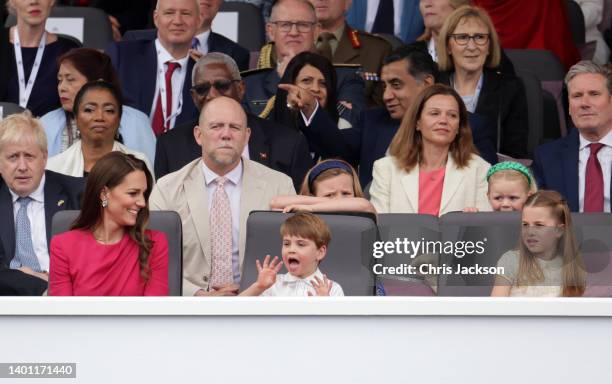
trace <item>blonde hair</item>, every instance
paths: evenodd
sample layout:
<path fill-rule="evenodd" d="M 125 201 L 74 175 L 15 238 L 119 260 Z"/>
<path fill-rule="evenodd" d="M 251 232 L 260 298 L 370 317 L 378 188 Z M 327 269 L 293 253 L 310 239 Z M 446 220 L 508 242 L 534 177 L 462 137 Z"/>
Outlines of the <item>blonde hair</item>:
<path fill-rule="evenodd" d="M 557 222 L 563 225 L 563 234 L 557 244 L 556 254 L 560 254 L 562 258 L 562 296 L 566 297 L 581 296 L 585 290 L 586 280 L 586 275 L 584 263 L 576 244 L 573 232 L 572 225 L 571 213 L 566 201 L 558 192 L 549 190 L 540 190 L 528 198 L 524 207 L 545 207 L 550 209 L 551 216 L 555 218 Z M 517 285 L 527 285 L 543 281 L 543 272 L 537 263 L 536 258 L 527 248 L 522 240 L 522 235 L 519 244 L 519 268 L 517 278 Z"/>
<path fill-rule="evenodd" d="M 454 68 L 454 64 L 448 48 L 448 46 L 451 36 L 459 24 L 471 19 L 479 21 L 484 24 L 488 30 L 489 36 L 489 51 L 484 66 L 491 68 L 499 66 L 501 59 L 501 52 L 499 38 L 492 22 L 487 12 L 483 8 L 466 5 L 458 8 L 449 16 L 442 27 L 436 43 L 436 47 L 438 58 L 438 66 L 441 71 L 447 71 Z"/>
<path fill-rule="evenodd" d="M 529 180 L 524 174 L 518 171 L 510 169 L 504 169 L 506 170 L 501 170 L 494 173 L 489 177 L 488 184 L 488 191 L 490 192 L 491 188 L 491 184 L 499 180 L 503 180 L 520 183 L 523 187 L 524 191 L 530 195 L 537 192 L 538 188 L 535 179 L 531 176 Z"/>
<path fill-rule="evenodd" d="M 33 117 L 30 111 L 26 110 L 25 112 L 10 115 L 0 122 L 0 153 L 6 144 L 13 143 L 19 143 L 25 141 L 32 141 L 37 144 L 41 151 L 46 154 L 47 152 L 47 138 L 44 130 L 40 122 L 37 118 Z"/>
<path fill-rule="evenodd" d="M 471 5 L 471 0 L 448 0 L 449 3 L 453 10 L 458 8 L 464 5 Z M 418 40 L 416 41 L 429 41 L 432 37 L 432 31 L 428 28 L 426 26 L 424 33 L 416 39 Z"/>
<path fill-rule="evenodd" d="M 362 188 L 357 174 L 354 168 L 350 164 L 343 160 L 337 159 L 328 159 L 320 162 L 308 171 L 301 186 L 299 194 L 307 196 L 316 196 L 317 183 L 344 174 L 351 176 L 353 181 L 353 192 L 355 197 L 363 198 L 364 196 Z M 311 173 L 321 166 L 333 162 L 345 163 L 346 169 L 337 167 L 328 169 L 315 176 L 311 183 Z M 347 169 L 351 169 L 350 174 Z"/>
<path fill-rule="evenodd" d="M 325 221 L 311 213 L 307 212 L 299 212 L 285 220 L 281 226 L 280 231 L 281 237 L 290 236 L 295 236 L 311 240 L 316 244 L 317 248 L 328 245 L 331 240 L 331 233 Z"/>

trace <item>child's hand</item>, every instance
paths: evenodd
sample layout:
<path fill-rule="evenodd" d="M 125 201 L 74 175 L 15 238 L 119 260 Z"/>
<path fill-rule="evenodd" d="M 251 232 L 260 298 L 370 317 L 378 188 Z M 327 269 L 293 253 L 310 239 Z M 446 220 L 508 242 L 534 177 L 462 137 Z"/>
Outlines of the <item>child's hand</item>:
<path fill-rule="evenodd" d="M 323 279 L 321 279 L 317 276 L 315 276 L 314 280 L 310 280 L 312 285 L 315 290 L 314 295 L 312 292 L 308 292 L 308 296 L 330 296 L 330 292 L 332 287 L 333 282 L 328 279 L 326 275 L 323 275 Z"/>
<path fill-rule="evenodd" d="M 463 212 L 474 213 L 479 212 L 479 209 L 476 207 L 465 207 L 464 209 L 463 207 Z"/>
<path fill-rule="evenodd" d="M 258 272 L 258 276 L 257 280 L 255 284 L 261 289 L 264 290 L 270 288 L 274 284 L 276 280 L 276 276 L 282 267 L 281 261 L 276 255 L 270 263 L 270 255 L 266 255 L 262 265 L 259 260 L 256 260 L 256 265 Z"/>
<path fill-rule="evenodd" d="M 283 210 L 283 213 L 296 212 L 303 211 L 308 212 L 312 212 L 312 208 L 310 205 L 300 204 L 294 204 L 286 206 Z"/>

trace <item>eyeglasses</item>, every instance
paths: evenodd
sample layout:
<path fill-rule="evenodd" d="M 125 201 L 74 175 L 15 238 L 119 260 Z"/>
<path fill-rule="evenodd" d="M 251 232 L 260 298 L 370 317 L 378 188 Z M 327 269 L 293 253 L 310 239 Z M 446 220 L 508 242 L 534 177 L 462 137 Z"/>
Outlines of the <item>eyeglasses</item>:
<path fill-rule="evenodd" d="M 195 85 L 190 89 L 198 95 L 203 97 L 208 95 L 209 92 L 212 86 L 220 93 L 224 93 L 228 91 L 234 82 L 240 82 L 240 80 L 227 80 L 215 80 L 213 83 L 207 82 Z"/>
<path fill-rule="evenodd" d="M 464 46 L 468 44 L 470 39 L 472 39 L 476 45 L 482 46 L 487 44 L 489 40 L 489 34 L 485 34 L 479 33 L 472 35 L 462 33 L 460 34 L 451 34 L 452 37 L 457 44 L 461 46 Z"/>
<path fill-rule="evenodd" d="M 317 22 L 297 21 L 299 22 L 285 21 L 270 21 L 270 23 L 276 25 L 278 29 L 282 32 L 287 33 L 291 31 L 294 25 L 295 25 L 299 33 L 307 33 L 311 31 L 316 23 Z"/>

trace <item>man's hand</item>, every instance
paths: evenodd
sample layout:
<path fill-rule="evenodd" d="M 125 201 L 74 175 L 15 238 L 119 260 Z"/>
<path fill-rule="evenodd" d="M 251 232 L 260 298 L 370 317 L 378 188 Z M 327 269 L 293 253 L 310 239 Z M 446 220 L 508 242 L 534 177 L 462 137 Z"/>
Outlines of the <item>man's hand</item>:
<path fill-rule="evenodd" d="M 317 103 L 316 99 L 309 90 L 304 89 L 296 85 L 290 84 L 279 84 L 278 88 L 284 90 L 288 92 L 287 99 L 287 106 L 289 109 L 298 108 L 305 115 L 308 120 L 311 116 L 314 113 Z"/>
<path fill-rule="evenodd" d="M 323 279 L 321 279 L 317 276 L 315 276 L 314 280 L 310 280 L 312 285 L 315 290 L 314 295 L 312 292 L 308 292 L 308 296 L 330 296 L 330 292 L 332 287 L 332 281 L 328 279 L 326 275 L 323 275 Z"/>
<path fill-rule="evenodd" d="M 197 62 L 200 58 L 204 56 L 204 54 L 196 49 L 190 49 L 189 52 L 190 57 L 195 61 Z"/>
<path fill-rule="evenodd" d="M 120 24 L 116 18 L 110 15 L 109 16 L 109 22 L 110 20 L 112 30 L 113 40 L 118 42 L 122 40 L 122 36 L 120 30 Z"/>
<path fill-rule="evenodd" d="M 262 264 L 259 260 L 256 260 L 256 265 L 258 272 L 258 277 L 256 283 L 255 283 L 259 289 L 263 291 L 271 287 L 275 282 L 277 273 L 279 272 L 283 265 L 280 259 L 276 255 L 270 262 L 270 255 L 266 255 Z"/>
<path fill-rule="evenodd" d="M 236 296 L 238 293 L 239 285 L 235 284 L 230 284 L 226 285 L 218 286 L 213 286 L 211 291 L 206 291 L 202 289 L 195 292 L 194 296 Z"/>

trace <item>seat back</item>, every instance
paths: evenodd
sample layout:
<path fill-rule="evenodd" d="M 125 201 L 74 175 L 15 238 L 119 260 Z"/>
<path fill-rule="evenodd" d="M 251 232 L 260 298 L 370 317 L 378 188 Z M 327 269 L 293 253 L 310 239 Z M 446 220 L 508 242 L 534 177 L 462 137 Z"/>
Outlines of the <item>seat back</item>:
<path fill-rule="evenodd" d="M 107 14 L 102 10 L 97 8 L 89 7 L 56 6 L 52 8 L 47 24 L 58 22 L 57 28 L 47 28 L 50 32 L 67 35 L 75 37 L 81 41 L 84 47 L 99 49 L 103 50 L 113 41 L 112 28 Z M 66 27 L 67 24 L 62 25 L 62 20 L 53 20 L 62 18 L 73 19 L 82 19 L 82 31 L 78 29 L 72 29 L 72 27 Z M 16 19 L 15 15 L 9 15 L 4 26 L 9 27 L 16 24 Z"/>
<path fill-rule="evenodd" d="M 24 111 L 25 109 L 18 105 L 18 104 L 7 102 L 0 102 L 0 120 L 12 114 L 20 113 Z"/>
<path fill-rule="evenodd" d="M 523 82 L 526 96 L 528 116 L 528 137 L 527 150 L 529 158 L 532 158 L 535 148 L 542 143 L 544 136 L 543 97 L 541 84 L 538 78 L 533 72 L 520 68 L 516 68 L 516 74 L 521 80 Z"/>
<path fill-rule="evenodd" d="M 372 245 L 378 238 L 378 231 L 374 220 L 370 217 L 339 214 L 316 214 L 326 222 L 330 229 L 332 239 L 328 248 L 326 257 L 322 260 L 320 268 L 323 273 L 340 285 L 347 296 L 371 296 L 374 292 L 374 281 L 370 266 L 372 255 Z M 256 259 L 262 261 L 266 255 L 277 256 L 281 257 L 282 242 L 279 231 L 282 223 L 292 215 L 278 212 L 254 211 L 249 216 L 247 223 L 246 248 L 242 270 L 241 285 L 240 289 L 244 290 L 257 280 Z"/>
<path fill-rule="evenodd" d="M 182 228 L 180 216 L 175 211 L 151 211 L 149 220 L 148 229 L 160 231 L 165 233 L 168 241 L 168 283 L 170 296 L 181 296 L 182 292 Z M 52 236 L 68 231 L 71 225 L 79 214 L 79 210 L 67 210 L 58 212 L 53 216 L 52 223 Z"/>
<path fill-rule="evenodd" d="M 612 235 L 612 214 L 608 213 L 572 213 L 573 227 L 577 245 L 579 249 L 584 262 L 587 273 L 587 288 L 584 296 L 597 296 L 612 297 Z"/>
<path fill-rule="evenodd" d="M 260 10 L 257 6 L 248 3 L 231 1 L 226 1 L 222 3 L 219 13 L 234 12 L 238 14 L 238 36 L 237 43 L 244 47 L 251 52 L 257 51 L 258 52 L 265 43 L 265 29 L 264 20 Z"/>

